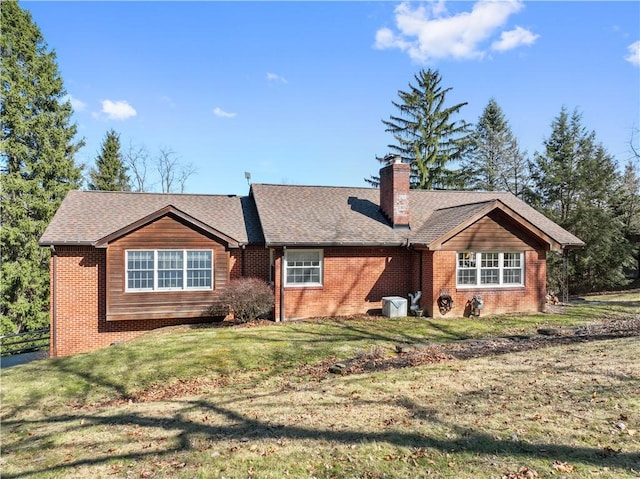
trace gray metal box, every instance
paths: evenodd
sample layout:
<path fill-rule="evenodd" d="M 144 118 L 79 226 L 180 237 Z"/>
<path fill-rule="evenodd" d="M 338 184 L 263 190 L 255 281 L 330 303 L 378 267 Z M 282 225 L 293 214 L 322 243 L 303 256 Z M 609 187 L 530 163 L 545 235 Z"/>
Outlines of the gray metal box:
<path fill-rule="evenodd" d="M 407 299 L 397 296 L 390 296 L 388 297 L 382 297 L 382 314 L 387 317 L 407 317 Z"/>

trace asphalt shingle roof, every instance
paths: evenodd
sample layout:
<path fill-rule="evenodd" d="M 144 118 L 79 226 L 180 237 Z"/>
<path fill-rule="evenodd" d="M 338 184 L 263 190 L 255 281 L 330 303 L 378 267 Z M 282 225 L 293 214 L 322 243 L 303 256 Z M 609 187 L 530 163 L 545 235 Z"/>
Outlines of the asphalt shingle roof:
<path fill-rule="evenodd" d="M 253 184 L 252 191 L 259 214 L 266 242 L 270 244 L 296 244 L 393 245 L 406 244 L 407 240 L 414 244 L 427 244 L 459 225 L 494 201 L 498 200 L 559 243 L 565 245 L 583 245 L 582 241 L 510 193 L 496 192 L 409 190 L 411 230 L 393 229 L 389 221 L 379 210 L 379 189 L 368 188 L 327 187 Z"/>
<path fill-rule="evenodd" d="M 68 194 L 40 240 L 41 244 L 92 244 L 168 206 L 172 206 L 242 244 L 293 245 L 376 245 L 428 244 L 467 221 L 498 200 L 559 244 L 578 246 L 583 244 L 580 240 L 510 193 L 454 191 L 411 190 L 409 194 L 410 210 L 410 229 L 394 229 L 379 207 L 379 189 L 368 188 L 252 184 L 250 196 L 134 193 L 90 191 L 73 191 Z"/>
<path fill-rule="evenodd" d="M 40 240 L 42 245 L 59 244 L 93 244 L 99 240 L 127 226 L 168 206 L 172 206 L 241 243 L 259 243 L 263 241 L 254 203 L 247 197 L 220 195 L 169 194 L 91 191 L 70 191 L 65 198 Z"/>

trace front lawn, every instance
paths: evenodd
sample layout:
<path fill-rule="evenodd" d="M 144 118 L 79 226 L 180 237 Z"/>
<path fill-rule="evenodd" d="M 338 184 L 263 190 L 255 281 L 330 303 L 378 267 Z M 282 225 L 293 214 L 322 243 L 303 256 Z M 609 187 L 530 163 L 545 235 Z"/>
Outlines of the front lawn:
<path fill-rule="evenodd" d="M 428 365 L 347 376 L 313 375 L 314 368 L 374 351 L 378 354 L 393 355 L 396 344 L 533 333 L 539 327 L 580 325 L 639 315 L 639 304 L 625 297 L 587 300 L 554 314 L 460 320 L 434 320 L 422 318 L 359 318 L 309 321 L 243 328 L 176 328 L 153 332 L 135 341 L 73 357 L 40 361 L 2 371 L 2 477 L 130 477 L 295 478 L 514 477 L 535 472 L 540 477 L 635 477 L 640 468 L 640 382 L 637 365 L 640 349 L 638 338 L 597 341 L 462 361 L 448 360 Z"/>

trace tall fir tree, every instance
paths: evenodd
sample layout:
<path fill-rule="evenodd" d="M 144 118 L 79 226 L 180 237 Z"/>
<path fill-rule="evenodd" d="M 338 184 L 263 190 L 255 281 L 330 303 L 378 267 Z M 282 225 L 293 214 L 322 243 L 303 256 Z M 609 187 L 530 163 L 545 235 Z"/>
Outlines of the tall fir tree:
<path fill-rule="evenodd" d="M 584 291 L 603 289 L 620 286 L 625 283 L 624 268 L 632 259 L 629 241 L 625 238 L 623 221 L 615 207 L 616 200 L 619 196 L 621 184 L 615 161 L 596 140 L 595 133 L 587 131 L 582 124 L 582 117 L 576 109 L 570 116 L 565 106 L 553 121 L 551 136 L 544 142 L 545 150 L 541 153 L 536 153 L 532 165 L 532 187 L 527 198 L 533 205 L 559 224 L 583 240 L 586 246 L 565 258 L 571 289 Z M 551 257 L 548 263 L 549 283 L 553 289 L 561 289 L 563 273 L 560 258 Z"/>
<path fill-rule="evenodd" d="M 409 91 L 398 91 L 399 101 L 392 101 L 393 106 L 400 112 L 396 115 L 391 115 L 389 120 L 382 120 L 386 131 L 392 134 L 396 143 L 388 145 L 392 154 L 401 155 L 402 161 L 412 164 L 411 183 L 413 188 L 423 189 L 448 188 L 455 184 L 455 173 L 448 167 L 451 162 L 461 159 L 467 140 L 469 132 L 467 123 L 462 120 L 458 121 L 453 119 L 467 103 L 460 103 L 446 107 L 446 96 L 453 89 L 441 87 L 442 78 L 437 70 L 419 70 L 414 77 L 416 84 L 409 84 Z M 367 182 L 375 186 L 379 185 L 379 179 L 373 175 Z M 381 162 L 386 162 L 386 158 L 376 158 Z"/>
<path fill-rule="evenodd" d="M 631 244 L 634 258 L 633 262 L 629 266 L 629 271 L 635 279 L 640 278 L 640 177 L 638 173 L 637 164 L 630 158 L 624 168 L 622 176 L 622 182 L 619 196 L 616 203 L 616 208 L 623 225 L 623 232 L 625 236 Z"/>
<path fill-rule="evenodd" d="M 479 119 L 474 131 L 470 137 L 469 147 L 461 164 L 460 175 L 461 181 L 466 189 L 488 191 L 508 191 L 517 196 L 521 196 L 529 179 L 528 162 L 521 151 L 502 110 L 495 99 L 491 98 Z"/>
<path fill-rule="evenodd" d="M 88 186 L 89 190 L 120 191 L 131 191 L 130 179 L 127 173 L 127 168 L 124 164 L 122 155 L 119 135 L 112 129 L 107 132 L 102 144 L 100 153 L 96 159 L 95 167 L 90 170 Z"/>
<path fill-rule="evenodd" d="M 2 81 L 1 116 L 2 131 L 0 157 L 0 217 L 2 224 L 0 231 L 1 252 L 0 305 L 0 327 L 3 333 L 35 329 L 48 325 L 49 283 L 48 270 L 50 251 L 38 246 L 38 240 L 68 190 L 80 187 L 83 169 L 75 164 L 74 155 L 82 145 L 83 141 L 74 141 L 76 126 L 71 123 L 72 109 L 66 95 L 57 65 L 55 53 L 49 50 L 41 33 L 29 14 L 14 1 L 2 1 L 1 16 L 2 34 L 0 38 L 1 77 Z"/>

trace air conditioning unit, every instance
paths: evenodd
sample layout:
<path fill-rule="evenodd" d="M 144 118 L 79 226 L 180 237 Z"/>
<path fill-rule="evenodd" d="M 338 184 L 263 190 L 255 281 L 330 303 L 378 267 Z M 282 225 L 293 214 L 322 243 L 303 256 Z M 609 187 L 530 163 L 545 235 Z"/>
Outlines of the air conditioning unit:
<path fill-rule="evenodd" d="M 388 297 L 382 297 L 382 314 L 387 317 L 407 317 L 407 299 L 397 296 L 390 296 Z"/>

